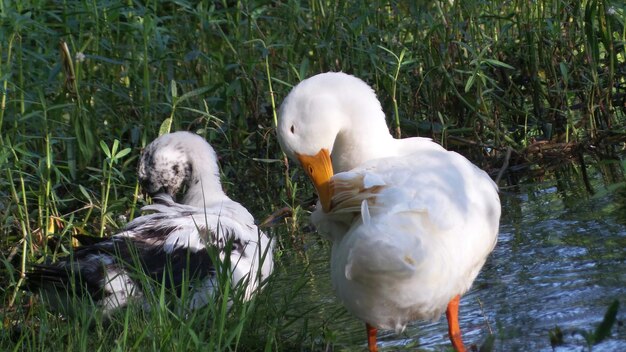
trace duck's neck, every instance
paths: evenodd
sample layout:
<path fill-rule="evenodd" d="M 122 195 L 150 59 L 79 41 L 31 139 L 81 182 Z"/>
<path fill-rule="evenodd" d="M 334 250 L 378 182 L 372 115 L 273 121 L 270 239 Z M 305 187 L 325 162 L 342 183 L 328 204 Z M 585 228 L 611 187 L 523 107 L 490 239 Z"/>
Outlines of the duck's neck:
<path fill-rule="evenodd" d="M 200 160 L 192 162 L 192 176 L 188 183 L 188 188 L 182 203 L 200 207 L 208 207 L 220 203 L 226 199 L 228 199 L 222 188 L 220 180 L 219 170 L 216 164 L 209 162 L 204 162 Z"/>
<path fill-rule="evenodd" d="M 354 120 L 347 126 L 341 130 L 338 134 L 333 147 L 332 159 L 334 172 L 341 172 L 350 170 L 361 164 L 370 160 L 393 155 L 394 138 L 390 135 L 383 111 L 375 111 L 374 115 L 370 110 L 368 115 L 352 115 L 360 118 Z"/>

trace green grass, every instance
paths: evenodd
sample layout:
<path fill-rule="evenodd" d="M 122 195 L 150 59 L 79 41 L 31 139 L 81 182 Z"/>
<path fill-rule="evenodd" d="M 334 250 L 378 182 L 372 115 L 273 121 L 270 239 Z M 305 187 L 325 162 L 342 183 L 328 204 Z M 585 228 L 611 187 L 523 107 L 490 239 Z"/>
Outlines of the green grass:
<path fill-rule="evenodd" d="M 322 1 L 148 1 L 145 5 L 131 1 L 0 1 L 0 249 L 4 259 L 0 278 L 4 328 L 17 323 L 23 330 L 16 339 L 2 328 L 0 347 L 24 346 L 35 350 L 56 349 L 168 349 L 287 349 L 294 346 L 309 346 L 312 350 L 333 342 L 332 333 L 317 333 L 299 317 L 289 317 L 298 293 L 269 291 L 246 307 L 225 317 L 224 334 L 238 337 L 210 347 L 207 327 L 217 311 L 197 312 L 184 319 L 164 308 L 147 315 L 129 310 L 107 327 L 90 315 L 71 325 L 29 301 L 17 287 L 26 264 L 66 253 L 73 233 L 104 235 L 114 232 L 144 204 L 136 180 L 136 161 L 142 147 L 164 130 L 193 130 L 206 137 L 220 154 L 225 191 L 248 207 L 258 219 L 284 206 L 293 208 L 296 216 L 271 231 L 278 241 L 277 254 L 278 272 L 286 258 L 299 258 L 299 266 L 308 259 L 297 254 L 302 245 L 307 210 L 299 206 L 313 191 L 294 164 L 288 169 L 275 137 L 276 110 L 293 84 L 315 73 L 337 69 L 359 76 L 374 86 L 381 100 L 394 136 L 429 136 L 451 149 L 458 149 L 485 168 L 499 168 L 507 146 L 522 154 L 537 140 L 591 144 L 608 149 L 625 138 L 626 8 L 622 1 L 427 1 L 363 3 Z M 237 332 L 244 326 L 250 332 L 247 338 Z M 308 272 L 302 270 L 302 286 L 307 282 Z"/>
<path fill-rule="evenodd" d="M 19 290 L 14 306 L 5 306 L 0 312 L 4 326 L 0 333 L 0 349 L 5 350 L 109 350 L 122 351 L 201 350 L 218 351 L 237 350 L 264 351 L 306 349 L 316 350 L 321 345 L 329 343 L 318 335 L 325 330 L 324 326 L 328 321 L 346 313 L 336 304 L 317 302 L 302 292 L 320 284 L 313 281 L 323 281 L 323 287 L 328 285 L 328 277 L 311 279 L 308 265 L 303 264 L 298 252 L 281 255 L 281 265 L 277 266 L 275 275 L 266 282 L 262 291 L 252 301 L 243 301 L 244 288 L 240 286 L 231 287 L 228 261 L 217 266 L 219 295 L 204 308 L 193 310 L 188 309 L 190 298 L 186 283 L 181 284 L 182 292 L 179 297 L 166 287 L 168 273 L 160 280 L 154 280 L 131 271 L 130 275 L 137 277 L 142 288 L 143 297 L 108 315 L 97 309 L 89 299 L 71 295 L 61 298 L 69 302 L 68 309 L 60 313 L 48 310 L 49 304 Z M 5 272 L 9 273 L 15 278 L 16 272 L 7 265 Z M 284 276 L 286 268 L 291 268 L 289 277 Z"/>

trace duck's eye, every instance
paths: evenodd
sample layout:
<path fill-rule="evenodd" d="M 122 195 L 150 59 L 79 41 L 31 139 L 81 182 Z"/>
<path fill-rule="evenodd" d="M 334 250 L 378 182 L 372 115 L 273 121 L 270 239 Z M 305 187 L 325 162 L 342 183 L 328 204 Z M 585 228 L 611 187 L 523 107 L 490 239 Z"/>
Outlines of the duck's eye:
<path fill-rule="evenodd" d="M 314 168 L 312 166 L 308 166 L 308 170 L 310 175 L 313 175 L 314 172 Z"/>
<path fill-rule="evenodd" d="M 295 128 L 293 124 L 290 128 L 290 130 L 292 134 L 295 133 Z"/>

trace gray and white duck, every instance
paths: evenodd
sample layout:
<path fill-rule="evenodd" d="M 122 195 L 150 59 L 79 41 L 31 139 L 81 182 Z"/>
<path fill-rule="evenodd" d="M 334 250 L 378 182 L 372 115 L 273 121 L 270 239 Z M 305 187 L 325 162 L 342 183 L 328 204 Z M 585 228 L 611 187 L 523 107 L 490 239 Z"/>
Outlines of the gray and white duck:
<path fill-rule="evenodd" d="M 221 187 L 216 154 L 211 146 L 200 136 L 187 132 L 175 132 L 158 137 L 144 149 L 139 163 L 138 176 L 144 190 L 153 197 L 154 204 L 142 208 L 143 215 L 134 219 L 116 234 L 107 238 L 78 237 L 82 245 L 74 249 L 72 254 L 54 263 L 34 266 L 27 275 L 26 288 L 33 292 L 40 292 L 55 310 L 71 311 L 71 295 L 87 295 L 107 314 L 127 305 L 131 300 L 141 300 L 147 276 L 180 292 L 183 282 L 191 282 L 189 308 L 194 309 L 204 306 L 216 297 L 218 273 L 230 275 L 232 287 L 243 285 L 243 300 L 249 300 L 273 270 L 273 241 L 255 225 L 253 217 L 245 207 L 229 198 Z M 173 198 L 182 191 L 184 195 L 180 204 Z"/>

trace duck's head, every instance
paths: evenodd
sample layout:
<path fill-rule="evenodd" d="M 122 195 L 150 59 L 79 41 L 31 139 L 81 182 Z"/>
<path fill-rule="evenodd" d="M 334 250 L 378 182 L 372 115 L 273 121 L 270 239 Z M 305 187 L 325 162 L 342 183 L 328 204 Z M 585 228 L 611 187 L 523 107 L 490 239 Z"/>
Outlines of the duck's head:
<path fill-rule="evenodd" d="M 213 179 L 219 183 L 219 175 L 216 155 L 212 147 L 201 137 L 193 133 L 181 131 L 163 135 L 153 141 L 143 150 L 138 167 L 138 179 L 144 191 L 152 196 L 159 193 L 166 193 L 174 198 L 186 187 L 187 194 L 196 185 L 203 183 L 210 183 Z"/>
<path fill-rule="evenodd" d="M 346 118 L 338 98 L 334 93 L 333 78 L 346 75 L 338 73 L 327 73 L 314 76 L 303 81 L 293 88 L 284 101 L 279 111 L 278 128 L 278 138 L 282 149 L 291 159 L 299 162 L 314 185 L 318 193 L 324 211 L 329 211 L 332 192 L 329 181 L 333 173 L 331 157 L 335 141 L 342 128 Z"/>
<path fill-rule="evenodd" d="M 377 134 L 382 123 L 384 133 L 388 133 L 380 104 L 373 90 L 364 82 L 358 78 L 341 72 L 329 72 L 316 75 L 304 80 L 294 87 L 285 99 L 280 108 L 277 129 L 278 139 L 282 149 L 291 159 L 299 162 L 317 189 L 323 209 L 327 212 L 330 208 L 332 192 L 329 181 L 333 173 L 333 164 L 338 171 L 352 168 L 351 162 L 359 163 L 364 160 L 349 160 L 361 158 L 369 142 L 369 134 Z"/>

